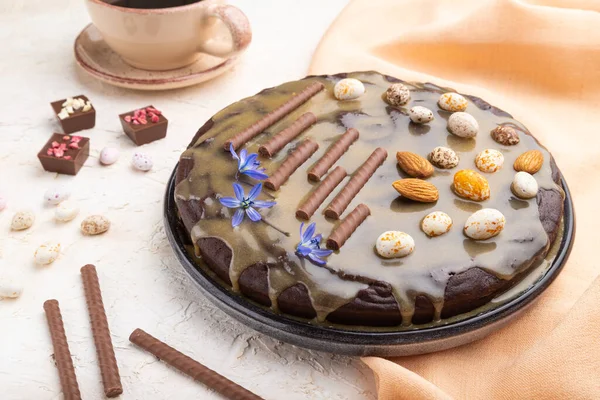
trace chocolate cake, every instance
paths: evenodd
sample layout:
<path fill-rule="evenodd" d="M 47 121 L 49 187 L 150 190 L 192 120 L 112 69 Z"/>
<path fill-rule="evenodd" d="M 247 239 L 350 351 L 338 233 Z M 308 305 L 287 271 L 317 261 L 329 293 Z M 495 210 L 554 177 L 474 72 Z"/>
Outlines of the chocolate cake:
<path fill-rule="evenodd" d="M 465 95 L 428 83 L 405 82 L 373 71 L 325 76 L 312 76 L 265 90 L 223 109 L 201 127 L 180 159 L 176 175 L 175 199 L 181 219 L 193 244 L 199 268 L 208 268 L 236 293 L 280 313 L 324 323 L 369 326 L 397 326 L 402 329 L 445 319 L 475 310 L 517 283 L 544 259 L 559 233 L 564 197 L 559 184 L 560 174 L 547 150 L 511 115 L 476 97 Z"/>

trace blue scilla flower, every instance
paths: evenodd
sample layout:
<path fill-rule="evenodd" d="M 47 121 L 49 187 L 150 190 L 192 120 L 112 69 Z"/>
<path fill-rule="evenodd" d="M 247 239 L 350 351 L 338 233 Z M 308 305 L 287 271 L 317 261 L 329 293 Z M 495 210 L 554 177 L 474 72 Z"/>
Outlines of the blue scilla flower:
<path fill-rule="evenodd" d="M 316 224 L 312 222 L 303 233 L 304 223 L 301 224 L 300 233 L 301 240 L 296 249 L 297 256 L 308 257 L 310 260 L 319 265 L 323 265 L 327 262 L 321 258 L 329 256 L 332 252 L 332 250 L 321 249 L 320 244 L 322 237 L 321 233 L 314 236 L 316 228 Z"/>
<path fill-rule="evenodd" d="M 257 180 L 263 180 L 268 178 L 268 175 L 264 173 L 265 168 L 260 168 L 260 163 L 257 159 L 258 155 L 255 153 L 248 155 L 246 149 L 242 149 L 238 155 L 235 151 L 233 144 L 230 144 L 230 152 L 233 158 L 238 161 L 238 172 L 246 175 Z"/>
<path fill-rule="evenodd" d="M 253 221 L 260 221 L 262 218 L 261 214 L 255 208 L 270 208 L 277 203 L 273 201 L 266 201 L 256 200 L 262 190 L 262 183 L 259 183 L 252 188 L 247 198 L 243 187 L 237 183 L 233 183 L 233 186 L 235 197 L 223 197 L 219 199 L 220 203 L 225 207 L 237 209 L 232 219 L 232 226 L 235 227 L 242 223 L 245 214 Z"/>

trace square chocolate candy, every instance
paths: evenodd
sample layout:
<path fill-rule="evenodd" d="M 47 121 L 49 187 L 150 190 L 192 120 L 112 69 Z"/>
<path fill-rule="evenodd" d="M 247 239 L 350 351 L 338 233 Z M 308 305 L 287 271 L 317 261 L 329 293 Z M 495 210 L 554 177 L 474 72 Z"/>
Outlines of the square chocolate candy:
<path fill-rule="evenodd" d="M 38 154 L 41 164 L 46 171 L 70 175 L 76 175 L 79 171 L 89 156 L 89 138 L 78 136 L 71 136 L 63 134 L 54 133 Z"/>
<path fill-rule="evenodd" d="M 73 133 L 81 130 L 93 128 L 95 126 L 96 112 L 94 108 L 87 97 L 83 95 L 79 95 L 74 97 L 56 101 L 51 103 L 51 106 L 59 121 L 65 134 Z"/>
<path fill-rule="evenodd" d="M 125 134 L 138 146 L 142 145 L 164 138 L 167 132 L 168 121 L 159 110 L 150 105 L 143 108 L 119 115 L 120 120 Z"/>

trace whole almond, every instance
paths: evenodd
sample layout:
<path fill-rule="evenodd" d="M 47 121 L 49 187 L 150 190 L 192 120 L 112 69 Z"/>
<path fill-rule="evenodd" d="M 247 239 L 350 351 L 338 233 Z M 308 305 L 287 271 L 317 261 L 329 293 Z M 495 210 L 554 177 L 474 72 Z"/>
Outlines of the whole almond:
<path fill-rule="evenodd" d="M 544 160 L 543 154 L 538 150 L 530 150 L 520 155 L 515 161 L 513 166 L 516 171 L 523 171 L 533 175 L 540 170 L 543 164 Z"/>
<path fill-rule="evenodd" d="M 432 184 L 421 179 L 407 178 L 408 179 L 403 179 L 393 182 L 392 186 L 404 197 L 419 202 L 427 203 L 436 202 L 439 197 L 438 189 Z"/>
<path fill-rule="evenodd" d="M 397 152 L 396 156 L 398 164 L 403 171 L 407 174 L 412 177 L 419 178 L 426 178 L 430 177 L 434 173 L 434 169 L 431 163 L 426 159 L 414 153 L 410 152 Z"/>

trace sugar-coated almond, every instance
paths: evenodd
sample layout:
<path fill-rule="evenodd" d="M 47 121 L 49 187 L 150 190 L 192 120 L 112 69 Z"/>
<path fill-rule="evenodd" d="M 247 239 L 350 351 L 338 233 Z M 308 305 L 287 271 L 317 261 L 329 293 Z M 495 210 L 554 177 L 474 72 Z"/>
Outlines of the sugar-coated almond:
<path fill-rule="evenodd" d="M 410 118 L 413 123 L 419 124 L 423 124 L 431 122 L 434 118 L 433 112 L 429 109 L 425 107 L 421 106 L 415 106 L 410 109 L 408 113 Z"/>
<path fill-rule="evenodd" d="M 352 78 L 347 78 L 339 81 L 335 84 L 333 92 L 336 99 L 341 100 L 353 100 L 358 98 L 365 93 L 365 88 L 363 83 L 359 80 Z"/>
<path fill-rule="evenodd" d="M 386 231 L 379 236 L 376 241 L 376 249 L 379 255 L 384 258 L 397 258 L 404 257 L 410 254 L 414 251 L 415 245 L 414 239 L 409 234 L 399 231 Z"/>
<path fill-rule="evenodd" d="M 101 151 L 99 160 L 102 165 L 112 165 L 118 160 L 120 153 L 118 149 L 113 147 L 106 147 Z"/>
<path fill-rule="evenodd" d="M 58 185 L 47 190 L 44 195 L 44 199 L 47 204 L 56 205 L 69 198 L 71 193 L 68 187 L 64 185 Z"/>
<path fill-rule="evenodd" d="M 522 199 L 530 199 L 537 196 L 538 188 L 538 184 L 535 178 L 530 174 L 524 171 L 520 171 L 515 174 L 511 187 L 512 192 L 518 197 Z"/>
<path fill-rule="evenodd" d="M 459 162 L 459 158 L 455 151 L 447 147 L 437 146 L 429 155 L 429 159 L 433 165 L 439 168 L 444 169 L 449 169 L 453 168 L 457 166 Z"/>
<path fill-rule="evenodd" d="M 47 265 L 52 263 L 59 257 L 61 246 L 59 243 L 55 243 L 47 242 L 38 247 L 34 254 L 34 259 L 37 265 Z"/>
<path fill-rule="evenodd" d="M 475 201 L 484 201 L 490 197 L 490 188 L 487 179 L 477 172 L 472 170 L 461 170 L 455 173 L 453 180 L 453 187 L 456 194 L 461 197 Z"/>
<path fill-rule="evenodd" d="M 81 224 L 81 230 L 83 234 L 89 236 L 101 234 L 107 231 L 110 227 L 110 221 L 106 217 L 99 215 L 93 215 L 84 219 Z"/>
<path fill-rule="evenodd" d="M 452 92 L 448 92 L 441 95 L 438 101 L 438 105 L 444 110 L 454 112 L 459 112 L 467 110 L 468 103 L 465 97 L 457 93 Z"/>
<path fill-rule="evenodd" d="M 387 90 L 385 95 L 387 101 L 390 105 L 398 107 L 406 104 L 410 99 L 410 91 L 407 86 L 406 86 L 401 83 L 393 83 Z"/>
<path fill-rule="evenodd" d="M 513 128 L 509 126 L 504 125 L 500 125 L 495 128 L 490 132 L 491 136 L 497 143 L 508 146 L 519 144 L 520 140 L 518 132 Z"/>
<path fill-rule="evenodd" d="M 488 173 L 492 173 L 497 171 L 502 168 L 504 162 L 504 158 L 503 154 L 499 151 L 494 149 L 486 149 L 477 154 L 475 159 L 475 163 L 477 167 L 480 171 Z"/>
<path fill-rule="evenodd" d="M 451 228 L 453 223 L 451 217 L 447 214 L 440 211 L 436 211 L 429 214 L 423 219 L 421 223 L 421 227 L 424 233 L 431 237 L 434 237 L 442 235 L 448 232 Z"/>
<path fill-rule="evenodd" d="M 503 230 L 506 220 L 503 214 L 499 210 L 489 208 L 480 210 L 472 214 L 467 220 L 464 227 L 464 233 L 470 238 L 477 240 L 483 240 L 488 239 L 497 235 Z"/>
<path fill-rule="evenodd" d="M 455 135 L 459 137 L 466 138 L 472 138 L 476 136 L 479 130 L 479 126 L 477 122 L 473 116 L 465 112 L 456 112 L 451 115 L 448 120 L 447 127 L 450 132 Z"/>
<path fill-rule="evenodd" d="M 66 201 L 59 204 L 55 211 L 55 220 L 62 222 L 67 222 L 72 220 L 78 215 L 79 211 L 79 207 L 72 201 Z"/>
<path fill-rule="evenodd" d="M 153 166 L 153 162 L 152 158 L 148 155 L 144 153 L 139 152 L 135 152 L 132 158 L 132 164 L 135 169 L 141 171 L 149 171 Z"/>
<path fill-rule="evenodd" d="M 15 231 L 19 231 L 29 229 L 33 224 L 35 220 L 35 214 L 31 211 L 18 211 L 13 217 L 11 224 L 11 229 Z"/>

